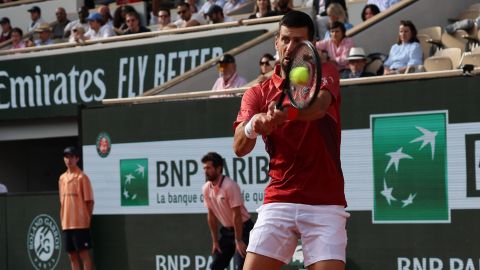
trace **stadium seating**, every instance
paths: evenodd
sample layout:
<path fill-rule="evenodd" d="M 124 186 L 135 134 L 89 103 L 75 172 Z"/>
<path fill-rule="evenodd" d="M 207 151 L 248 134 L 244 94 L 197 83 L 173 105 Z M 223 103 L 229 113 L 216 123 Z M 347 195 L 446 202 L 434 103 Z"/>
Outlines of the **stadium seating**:
<path fill-rule="evenodd" d="M 445 56 L 433 56 L 426 59 L 425 58 L 424 64 L 424 68 L 426 72 L 436 71 L 447 70 L 451 70 L 453 65 L 452 66 L 452 62 L 450 58 Z"/>
<path fill-rule="evenodd" d="M 470 64 L 475 66 L 476 67 L 480 67 L 480 53 L 467 53 L 469 54 L 464 54 L 462 60 L 462 65 Z"/>

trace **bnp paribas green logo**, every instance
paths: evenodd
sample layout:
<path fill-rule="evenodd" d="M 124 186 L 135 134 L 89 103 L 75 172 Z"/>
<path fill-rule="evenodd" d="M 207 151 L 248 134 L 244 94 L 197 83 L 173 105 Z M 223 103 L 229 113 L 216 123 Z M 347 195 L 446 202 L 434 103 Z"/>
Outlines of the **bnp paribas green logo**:
<path fill-rule="evenodd" d="M 380 115 L 371 117 L 373 147 L 374 191 L 374 204 L 373 223 L 425 223 L 450 222 L 450 213 L 448 204 L 447 179 L 447 141 L 446 136 L 447 112 L 433 112 L 431 113 L 392 115 Z"/>
<path fill-rule="evenodd" d="M 121 206 L 139 206 L 148 205 L 148 159 L 125 159 L 120 161 L 120 166 Z"/>

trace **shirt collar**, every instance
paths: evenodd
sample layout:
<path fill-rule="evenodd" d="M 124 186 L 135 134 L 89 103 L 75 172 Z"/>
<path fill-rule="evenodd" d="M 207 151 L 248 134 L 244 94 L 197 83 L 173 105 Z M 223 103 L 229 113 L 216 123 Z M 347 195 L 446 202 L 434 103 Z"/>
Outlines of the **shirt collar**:
<path fill-rule="evenodd" d="M 274 71 L 271 77 L 274 85 L 280 91 L 282 91 L 282 85 L 285 80 L 281 76 L 281 68 L 280 64 L 277 64 L 274 69 Z"/>

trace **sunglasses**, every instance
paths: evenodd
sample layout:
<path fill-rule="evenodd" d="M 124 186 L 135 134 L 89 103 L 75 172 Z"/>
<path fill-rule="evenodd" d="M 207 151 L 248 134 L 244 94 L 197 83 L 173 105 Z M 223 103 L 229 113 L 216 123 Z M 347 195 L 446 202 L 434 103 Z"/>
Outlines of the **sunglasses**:
<path fill-rule="evenodd" d="M 186 10 L 181 10 L 176 13 L 178 14 L 180 14 L 178 15 L 186 13 L 188 11 Z"/>
<path fill-rule="evenodd" d="M 260 61 L 259 64 L 260 66 L 267 65 L 265 66 L 270 66 L 270 61 Z"/>

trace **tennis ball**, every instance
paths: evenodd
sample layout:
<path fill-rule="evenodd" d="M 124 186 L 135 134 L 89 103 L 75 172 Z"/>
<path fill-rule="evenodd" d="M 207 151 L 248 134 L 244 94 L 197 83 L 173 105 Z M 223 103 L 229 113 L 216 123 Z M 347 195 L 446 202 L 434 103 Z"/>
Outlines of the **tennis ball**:
<path fill-rule="evenodd" d="M 290 81 L 294 84 L 301 85 L 305 85 L 308 83 L 309 77 L 309 73 L 308 68 L 304 67 L 296 67 L 291 70 L 289 75 Z"/>

